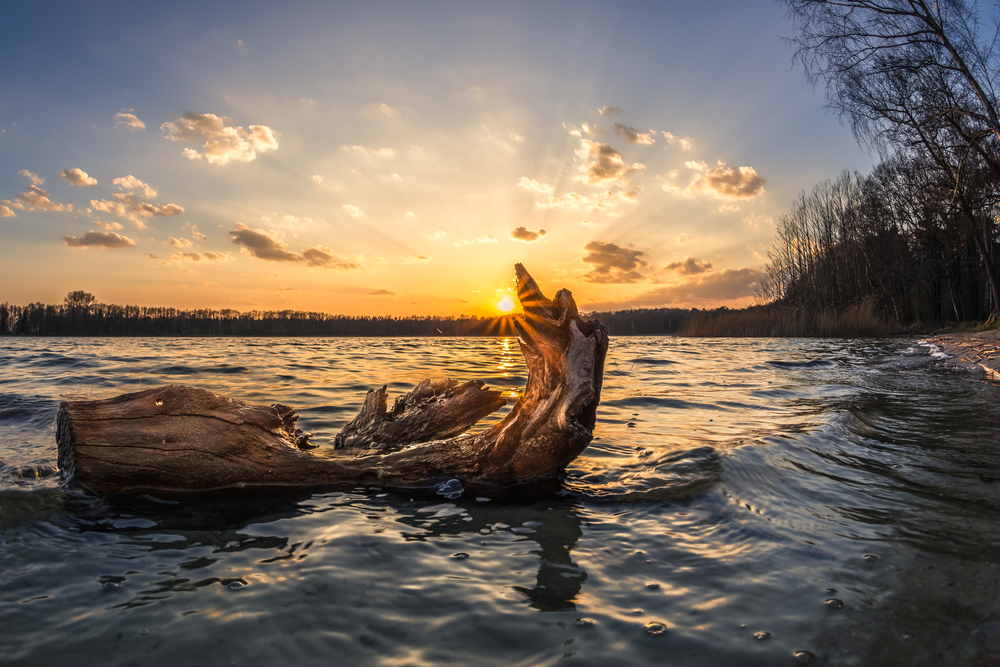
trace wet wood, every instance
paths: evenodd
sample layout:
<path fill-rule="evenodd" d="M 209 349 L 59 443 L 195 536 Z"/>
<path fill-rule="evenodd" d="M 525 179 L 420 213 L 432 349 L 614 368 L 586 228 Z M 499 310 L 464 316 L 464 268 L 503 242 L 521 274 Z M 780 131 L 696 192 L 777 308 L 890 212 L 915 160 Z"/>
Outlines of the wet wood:
<path fill-rule="evenodd" d="M 482 382 L 424 381 L 388 409 L 386 387 L 369 391 L 358 416 L 335 438 L 335 450 L 329 457 L 308 453 L 293 410 L 285 405 L 255 405 L 193 387 L 171 385 L 99 401 L 66 402 L 61 405 L 56 426 L 60 468 L 68 481 L 100 494 L 171 493 L 251 487 L 317 487 L 347 482 L 390 486 L 429 486 L 447 479 L 502 486 L 530 482 L 556 474 L 581 453 L 592 439 L 601 390 L 608 340 L 606 328 L 595 320 L 583 321 L 570 292 L 561 289 L 551 300 L 545 297 L 523 266 L 517 264 L 518 296 L 524 312 L 515 321 L 529 374 L 526 389 L 505 419 L 478 434 L 465 434 L 470 426 L 505 403 L 499 392 L 486 389 Z"/>

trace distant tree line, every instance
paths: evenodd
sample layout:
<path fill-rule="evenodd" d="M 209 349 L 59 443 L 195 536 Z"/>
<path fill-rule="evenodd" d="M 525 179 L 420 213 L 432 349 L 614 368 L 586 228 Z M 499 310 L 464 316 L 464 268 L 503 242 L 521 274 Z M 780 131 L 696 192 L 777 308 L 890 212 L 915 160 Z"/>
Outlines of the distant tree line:
<path fill-rule="evenodd" d="M 470 316 L 450 317 L 415 316 L 401 317 L 350 316 L 298 311 L 248 311 L 201 309 L 192 310 L 99 303 L 93 295 L 83 291 L 69 292 L 63 304 L 51 305 L 33 303 L 23 306 L 0 303 L 0 335 L 67 336 L 413 336 L 517 336 L 511 315 L 487 318 Z M 605 324 L 613 335 L 665 335 L 681 333 L 693 315 L 727 310 L 711 311 L 662 308 L 599 312 L 588 314 Z"/>
<path fill-rule="evenodd" d="M 71 336 L 471 336 L 516 335 L 510 316 L 483 318 L 467 316 L 457 317 L 431 317 L 349 316 L 288 310 L 278 311 L 238 311 L 230 309 L 183 309 L 98 303 L 92 294 L 79 291 L 69 293 L 63 304 L 51 305 L 36 303 L 20 306 L 7 303 L 0 304 L 0 335 Z"/>

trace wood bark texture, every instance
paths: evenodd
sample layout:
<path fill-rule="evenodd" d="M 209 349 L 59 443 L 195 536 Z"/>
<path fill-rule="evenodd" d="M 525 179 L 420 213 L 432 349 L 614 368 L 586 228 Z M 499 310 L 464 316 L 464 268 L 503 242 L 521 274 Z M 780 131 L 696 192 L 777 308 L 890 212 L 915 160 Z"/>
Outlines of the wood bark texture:
<path fill-rule="evenodd" d="M 335 437 L 335 450 L 329 457 L 308 453 L 293 410 L 285 405 L 255 405 L 189 386 L 171 385 L 103 400 L 62 402 L 57 420 L 58 463 L 67 481 L 99 494 L 172 493 L 213 491 L 250 487 L 318 487 L 347 483 L 405 487 L 434 485 L 448 479 L 499 486 L 524 483 L 555 475 L 582 452 L 592 439 L 600 397 L 608 338 L 606 328 L 595 320 L 582 320 L 569 290 L 560 290 L 553 299 L 546 298 L 521 264 L 515 266 L 523 314 L 514 321 L 529 374 L 525 391 L 505 419 L 478 434 L 463 434 L 480 419 L 505 404 L 500 392 L 484 389 L 482 381 L 426 380 L 387 409 L 386 387 L 369 391 L 358 416 Z"/>

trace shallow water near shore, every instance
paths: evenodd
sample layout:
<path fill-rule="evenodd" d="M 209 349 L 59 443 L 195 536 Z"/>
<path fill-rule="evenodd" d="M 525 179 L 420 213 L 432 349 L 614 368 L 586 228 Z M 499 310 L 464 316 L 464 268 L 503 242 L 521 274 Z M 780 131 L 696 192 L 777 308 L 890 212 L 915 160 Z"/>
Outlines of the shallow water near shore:
<path fill-rule="evenodd" d="M 234 665 L 268 663 L 370 665 L 881 665 L 996 664 L 1000 650 L 1000 391 L 977 374 L 949 369 L 912 340 L 706 339 L 624 337 L 611 341 L 595 440 L 559 481 L 501 494 L 474 488 L 451 500 L 429 489 L 333 488 L 317 493 L 189 498 L 102 499 L 63 487 L 56 469 L 55 417 L 60 401 L 103 398 L 169 383 L 190 384 L 249 401 L 293 405 L 323 456 L 337 431 L 357 413 L 366 389 L 388 383 L 394 395 L 427 378 L 482 379 L 515 397 L 528 379 L 515 339 L 178 339 L 0 338 L 0 665 Z"/>

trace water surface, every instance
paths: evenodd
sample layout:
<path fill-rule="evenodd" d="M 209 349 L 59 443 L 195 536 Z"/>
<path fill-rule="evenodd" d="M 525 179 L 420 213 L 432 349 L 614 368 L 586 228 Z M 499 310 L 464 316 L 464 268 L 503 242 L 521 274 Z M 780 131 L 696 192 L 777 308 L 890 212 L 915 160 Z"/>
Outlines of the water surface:
<path fill-rule="evenodd" d="M 368 388 L 388 383 L 391 394 L 406 391 L 425 377 L 481 378 L 515 398 L 527 379 L 515 339 L 68 339 L 0 338 L 0 665 L 146 665 L 311 664 L 380 665 L 790 665 L 995 664 L 1000 655 L 1000 417 L 998 389 L 976 375 L 950 370 L 909 340 L 702 339 L 613 338 L 595 441 L 559 481 L 503 495 L 469 492 L 450 500 L 424 490 L 343 487 L 307 494 L 186 499 L 101 499 L 62 487 L 55 465 L 54 419 L 60 401 L 99 398 L 169 383 L 191 384 L 245 400 L 292 405 L 321 446 L 355 415 Z"/>

